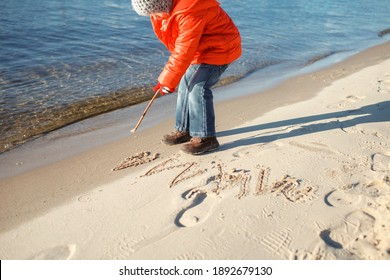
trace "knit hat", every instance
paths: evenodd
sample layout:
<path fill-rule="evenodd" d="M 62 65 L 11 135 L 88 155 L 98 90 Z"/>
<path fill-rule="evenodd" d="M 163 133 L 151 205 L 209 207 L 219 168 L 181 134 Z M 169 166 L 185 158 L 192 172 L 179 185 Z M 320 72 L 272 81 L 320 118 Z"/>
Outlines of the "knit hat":
<path fill-rule="evenodd" d="M 132 6 L 138 15 L 145 16 L 149 16 L 154 13 L 164 12 L 168 14 L 171 10 L 173 0 L 132 0 Z"/>

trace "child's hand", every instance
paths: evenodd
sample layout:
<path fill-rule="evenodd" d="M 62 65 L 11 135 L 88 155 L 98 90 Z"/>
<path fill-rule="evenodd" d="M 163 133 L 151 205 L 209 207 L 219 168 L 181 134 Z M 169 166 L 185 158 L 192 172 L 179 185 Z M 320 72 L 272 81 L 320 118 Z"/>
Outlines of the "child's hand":
<path fill-rule="evenodd" d="M 158 82 L 156 86 L 153 89 L 153 90 L 155 93 L 158 89 L 160 93 L 163 97 L 166 93 L 167 94 L 171 93 L 175 91 L 175 89 L 172 89 L 166 86 L 161 85 L 159 82 Z"/>

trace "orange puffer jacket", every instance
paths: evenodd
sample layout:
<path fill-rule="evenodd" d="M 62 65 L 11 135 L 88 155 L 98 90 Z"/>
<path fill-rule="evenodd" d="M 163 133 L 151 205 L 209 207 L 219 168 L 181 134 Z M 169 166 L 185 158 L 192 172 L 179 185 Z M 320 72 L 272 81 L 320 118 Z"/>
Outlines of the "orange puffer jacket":
<path fill-rule="evenodd" d="M 155 33 L 160 40 L 168 49 L 172 53 L 168 61 L 158 79 L 159 83 L 172 89 L 176 88 L 179 83 L 181 78 L 190 64 L 198 64 L 202 63 L 219 65 L 228 64 L 240 57 L 241 53 L 241 40 L 239 32 L 237 28 L 231 19 L 216 0 L 174 0 L 172 11 L 168 17 L 164 19 L 151 18 L 152 25 Z"/>

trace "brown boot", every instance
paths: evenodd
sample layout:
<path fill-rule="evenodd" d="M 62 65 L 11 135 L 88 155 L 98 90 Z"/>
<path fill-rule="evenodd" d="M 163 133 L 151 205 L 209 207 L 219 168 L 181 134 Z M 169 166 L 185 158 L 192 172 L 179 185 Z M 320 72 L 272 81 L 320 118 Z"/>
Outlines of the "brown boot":
<path fill-rule="evenodd" d="M 177 131 L 172 132 L 169 134 L 163 136 L 162 143 L 166 144 L 167 145 L 174 145 L 183 143 L 187 142 L 191 140 L 191 135 L 190 137 L 189 132 L 182 132 L 175 130 Z"/>
<path fill-rule="evenodd" d="M 216 137 L 212 137 L 202 138 L 193 137 L 190 143 L 184 145 L 181 150 L 186 153 L 194 155 L 198 155 L 203 153 L 213 151 L 219 148 L 219 142 L 218 142 Z"/>

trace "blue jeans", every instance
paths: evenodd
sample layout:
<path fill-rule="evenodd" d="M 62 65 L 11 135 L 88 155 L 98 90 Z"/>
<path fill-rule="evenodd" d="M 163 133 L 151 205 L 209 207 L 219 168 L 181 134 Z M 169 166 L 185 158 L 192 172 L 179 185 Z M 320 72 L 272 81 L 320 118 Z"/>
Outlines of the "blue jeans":
<path fill-rule="evenodd" d="M 175 127 L 178 131 L 185 132 L 189 132 L 192 137 L 211 137 L 216 135 L 215 126 L 215 117 L 213 101 L 213 95 L 211 89 L 219 80 L 223 72 L 227 69 L 228 65 L 193 64 L 187 69 L 180 82 L 178 89 L 178 94 L 176 110 L 176 123 Z"/>

